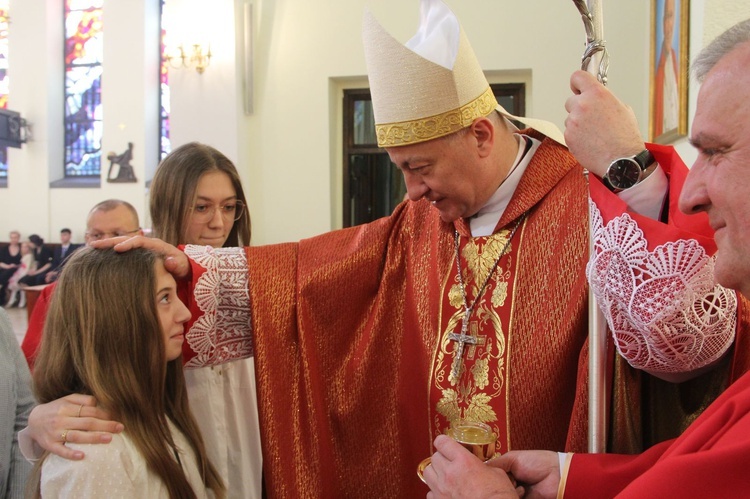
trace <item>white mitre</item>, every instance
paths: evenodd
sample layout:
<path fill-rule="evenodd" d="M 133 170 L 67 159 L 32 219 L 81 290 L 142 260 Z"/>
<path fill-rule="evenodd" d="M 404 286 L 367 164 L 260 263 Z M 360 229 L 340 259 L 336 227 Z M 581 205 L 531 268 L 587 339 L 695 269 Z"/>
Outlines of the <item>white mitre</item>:
<path fill-rule="evenodd" d="M 452 11 L 441 0 L 421 0 L 420 25 L 415 36 L 404 46 L 385 31 L 368 9 L 365 13 L 363 36 L 378 142 L 379 147 L 391 147 L 419 143 L 451 134 L 471 125 L 476 118 L 486 116 L 496 109 L 497 103 L 467 38 Z"/>
<path fill-rule="evenodd" d="M 513 116 L 498 105 L 470 44 L 454 13 L 440 0 L 420 0 L 420 23 L 417 33 L 404 46 L 388 33 L 366 8 L 363 25 L 363 39 L 378 143 L 379 147 L 394 147 L 419 143 L 445 136 L 470 126 L 476 118 L 487 116 L 495 110 L 507 118 L 521 121 L 564 145 L 562 133 L 553 124 L 540 120 Z"/>

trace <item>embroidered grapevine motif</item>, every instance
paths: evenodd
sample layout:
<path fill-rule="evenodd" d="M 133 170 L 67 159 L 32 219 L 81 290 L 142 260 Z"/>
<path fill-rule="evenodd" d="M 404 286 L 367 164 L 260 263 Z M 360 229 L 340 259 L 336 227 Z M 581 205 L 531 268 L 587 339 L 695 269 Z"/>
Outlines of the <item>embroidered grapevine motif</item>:
<path fill-rule="evenodd" d="M 505 386 L 505 364 L 506 346 L 504 332 L 500 317 L 493 307 L 502 306 L 507 296 L 509 272 L 503 265 L 493 271 L 488 292 L 479 300 L 468 329 L 468 334 L 475 338 L 476 343 L 467 345 L 465 354 L 468 365 L 461 366 L 461 374 L 457 380 L 448 375 L 452 362 L 452 355 L 449 349 L 454 343 L 450 339 L 448 333 L 458 328 L 465 315 L 463 296 L 458 281 L 451 286 L 448 294 L 450 305 L 456 309 L 448 320 L 438 354 L 435 381 L 443 394 L 436 406 L 436 411 L 448 421 L 462 418 L 491 424 L 497 422 L 498 417 L 491 405 L 492 399 L 500 396 Z M 505 230 L 486 238 L 483 243 L 471 239 L 462 250 L 463 260 L 467 266 L 467 292 L 476 297 L 480 286 L 494 266 L 495 262 L 506 248 L 511 231 Z"/>
<path fill-rule="evenodd" d="M 184 367 L 191 368 L 220 364 L 253 356 L 253 349 L 251 332 L 251 317 L 249 306 L 247 259 L 243 248 L 214 248 L 207 246 L 186 245 L 185 254 L 192 260 L 206 270 L 198 279 L 194 292 L 197 305 L 203 314 L 190 328 L 185 337 L 190 347 L 196 354 Z"/>
<path fill-rule="evenodd" d="M 735 293 L 715 284 L 713 276 L 714 262 L 696 240 L 680 240 L 661 245 L 649 253 L 645 237 L 635 221 L 627 213 L 615 218 L 604 226 L 602 216 L 595 204 L 590 200 L 595 255 L 587 265 L 587 277 L 612 330 L 618 352 L 635 368 L 664 373 L 673 373 L 696 369 L 709 364 L 722 356 L 734 340 L 737 301 Z"/>

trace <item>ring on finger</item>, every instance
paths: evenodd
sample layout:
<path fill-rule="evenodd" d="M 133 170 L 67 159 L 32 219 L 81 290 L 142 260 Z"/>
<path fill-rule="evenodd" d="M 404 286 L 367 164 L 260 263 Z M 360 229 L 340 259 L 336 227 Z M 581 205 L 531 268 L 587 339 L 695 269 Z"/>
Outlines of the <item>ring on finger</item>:
<path fill-rule="evenodd" d="M 64 443 L 68 442 L 67 441 L 67 438 L 68 430 L 64 430 L 61 435 L 62 441 Z"/>
<path fill-rule="evenodd" d="M 82 409 L 83 411 L 84 406 L 85 405 L 81 404 L 78 411 L 77 416 L 79 418 L 81 417 Z"/>

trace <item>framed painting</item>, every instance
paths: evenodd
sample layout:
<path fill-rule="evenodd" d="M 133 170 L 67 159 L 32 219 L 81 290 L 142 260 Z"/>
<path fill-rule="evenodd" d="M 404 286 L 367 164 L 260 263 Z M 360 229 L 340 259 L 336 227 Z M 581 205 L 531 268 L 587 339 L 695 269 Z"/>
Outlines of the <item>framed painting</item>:
<path fill-rule="evenodd" d="M 670 143 L 679 138 L 687 135 L 688 121 L 688 85 L 689 0 L 652 0 L 650 70 L 649 138 L 651 142 Z"/>

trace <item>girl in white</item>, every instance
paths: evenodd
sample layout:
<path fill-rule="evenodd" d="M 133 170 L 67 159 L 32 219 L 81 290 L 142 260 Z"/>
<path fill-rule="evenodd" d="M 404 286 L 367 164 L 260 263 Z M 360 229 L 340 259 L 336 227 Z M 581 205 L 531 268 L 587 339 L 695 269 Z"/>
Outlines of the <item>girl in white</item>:
<path fill-rule="evenodd" d="M 34 389 L 39 402 L 47 402 L 72 393 L 92 394 L 101 406 L 124 423 L 125 431 L 114 436 L 110 445 L 68 444 L 86 452 L 85 460 L 71 461 L 50 454 L 37 462 L 30 481 L 34 497 L 179 498 L 225 497 L 225 487 L 206 455 L 204 444 L 189 407 L 182 369 L 181 354 L 185 325 L 191 314 L 177 297 L 175 280 L 166 271 L 160 258 L 148 251 L 134 251 L 132 255 L 84 248 L 71 257 L 61 275 L 49 309 L 42 343 L 34 372 Z M 63 431 L 60 439 L 65 441 L 67 432 Z"/>

